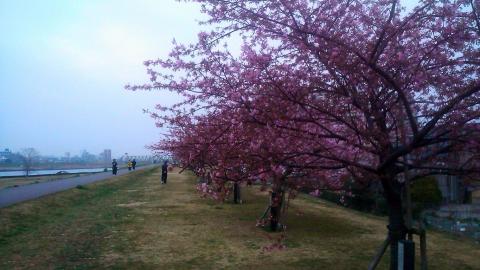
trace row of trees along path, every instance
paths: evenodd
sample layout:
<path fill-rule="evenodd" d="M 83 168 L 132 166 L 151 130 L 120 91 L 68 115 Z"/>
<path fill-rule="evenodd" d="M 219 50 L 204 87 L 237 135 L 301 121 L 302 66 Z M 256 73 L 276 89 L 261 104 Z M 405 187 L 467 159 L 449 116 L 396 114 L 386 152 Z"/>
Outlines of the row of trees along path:
<path fill-rule="evenodd" d="M 407 11 L 397 0 L 327 0 L 323 1 L 289 0 L 262 1 L 244 0 L 197 0 L 207 17 L 203 24 L 207 30 L 198 34 L 198 41 L 193 44 L 174 44 L 169 57 L 144 62 L 152 82 L 142 85 L 126 85 L 131 90 L 170 90 L 184 97 L 183 102 L 167 107 L 158 105 L 156 111 L 150 112 L 159 126 L 168 125 L 169 136 L 155 145 L 154 149 L 170 152 L 187 167 L 211 182 L 202 189 L 220 198 L 226 183 L 260 180 L 272 188 L 272 219 L 278 220 L 276 208 L 281 202 L 285 190 L 296 190 L 306 187 L 322 190 L 341 190 L 346 179 L 353 178 L 359 185 L 375 181 L 381 183 L 389 209 L 388 232 L 391 254 L 391 269 L 396 269 L 398 241 L 405 239 L 412 226 L 404 221 L 404 174 L 408 173 L 410 183 L 424 176 L 439 174 L 478 174 L 480 139 L 480 16 L 480 2 L 475 0 L 423 0 Z M 234 40 L 242 40 L 238 50 Z"/>

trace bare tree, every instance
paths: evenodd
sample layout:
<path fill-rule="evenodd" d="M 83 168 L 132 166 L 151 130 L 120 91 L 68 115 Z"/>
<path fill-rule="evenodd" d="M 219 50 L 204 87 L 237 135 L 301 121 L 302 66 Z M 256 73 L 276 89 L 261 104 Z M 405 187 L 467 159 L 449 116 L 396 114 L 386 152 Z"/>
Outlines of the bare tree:
<path fill-rule="evenodd" d="M 36 149 L 29 147 L 31 148 L 26 148 L 22 149 L 20 153 L 19 153 L 22 159 L 23 167 L 24 172 L 25 170 L 25 175 L 28 177 L 33 166 L 33 164 L 38 157 L 39 155 L 38 151 Z"/>

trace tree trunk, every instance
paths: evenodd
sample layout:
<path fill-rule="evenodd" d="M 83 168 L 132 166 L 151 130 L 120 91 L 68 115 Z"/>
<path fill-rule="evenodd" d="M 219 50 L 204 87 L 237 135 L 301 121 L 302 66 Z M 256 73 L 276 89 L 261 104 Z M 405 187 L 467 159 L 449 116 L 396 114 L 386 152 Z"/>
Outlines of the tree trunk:
<path fill-rule="evenodd" d="M 270 229 L 273 231 L 277 231 L 279 224 L 279 222 L 281 211 L 283 200 L 282 202 L 283 195 L 281 189 L 277 189 L 272 192 L 271 196 L 270 221 Z"/>
<path fill-rule="evenodd" d="M 391 177 L 382 179 L 382 185 L 384 189 L 384 195 L 386 199 L 388 206 L 388 214 L 388 219 L 389 223 L 387 227 L 390 240 L 391 240 L 390 251 L 391 256 L 390 261 L 390 270 L 397 270 L 398 266 L 398 244 L 400 240 L 405 240 L 406 236 L 406 230 L 404 218 L 403 213 L 402 203 L 401 188 L 401 184 L 396 181 L 394 177 Z"/>
<path fill-rule="evenodd" d="M 233 188 L 233 192 L 234 202 L 235 204 L 239 204 L 241 200 L 240 191 L 240 186 L 238 182 L 234 182 Z"/>

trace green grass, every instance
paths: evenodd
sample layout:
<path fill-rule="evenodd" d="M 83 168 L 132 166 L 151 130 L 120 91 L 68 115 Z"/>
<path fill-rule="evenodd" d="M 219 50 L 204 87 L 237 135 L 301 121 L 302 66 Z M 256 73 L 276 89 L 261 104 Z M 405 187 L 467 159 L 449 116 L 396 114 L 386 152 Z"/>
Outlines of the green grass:
<path fill-rule="evenodd" d="M 71 190 L 37 200 L 0 210 L 0 253 L 4 258 L 0 263 L 0 268 L 29 268 L 32 264 L 38 269 L 45 269 L 56 268 L 63 269 L 67 268 L 92 269 L 101 266 L 101 255 L 107 239 L 114 246 L 124 247 L 128 245 L 127 239 L 119 237 L 112 237 L 112 229 L 129 224 L 132 220 L 131 210 L 123 207 L 114 207 L 110 204 L 115 203 L 117 199 L 115 195 L 118 191 L 130 186 L 139 184 L 138 180 L 152 173 L 151 171 L 137 173 L 103 183 L 91 185 L 87 187 L 81 186 Z M 120 200 L 129 199 L 125 195 Z"/>
<path fill-rule="evenodd" d="M 302 195 L 291 203 L 287 217 L 282 221 L 287 225 L 286 250 L 267 252 L 262 248 L 276 242 L 282 234 L 269 232 L 255 227 L 255 220 L 263 213 L 269 198 L 255 187 L 243 188 L 243 198 L 247 204 L 218 203 L 207 199 L 201 199 L 195 191 L 194 178 L 188 174 L 170 173 L 168 185 L 161 185 L 158 168 L 116 177 L 100 183 L 78 187 L 61 193 L 0 210 L 0 269 L 234 269 L 365 269 L 374 253 L 385 237 L 385 219 L 339 207 L 333 204 Z M 480 246 L 472 241 L 436 232 L 429 232 L 429 269 L 480 269 Z M 378 269 L 385 269 L 388 261 L 384 259 Z"/>

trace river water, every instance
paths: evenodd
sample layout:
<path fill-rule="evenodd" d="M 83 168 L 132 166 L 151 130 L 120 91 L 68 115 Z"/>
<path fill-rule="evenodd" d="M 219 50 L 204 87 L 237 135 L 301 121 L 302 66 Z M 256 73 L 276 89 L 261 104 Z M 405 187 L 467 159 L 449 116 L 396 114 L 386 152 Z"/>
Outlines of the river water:
<path fill-rule="evenodd" d="M 91 169 L 64 169 L 42 170 L 36 170 L 30 171 L 30 176 L 48 175 L 55 174 L 60 171 L 68 173 L 88 173 L 103 172 L 105 168 L 93 168 Z M 25 172 L 22 170 L 19 170 L 15 171 L 0 171 L 0 177 L 25 176 Z"/>

